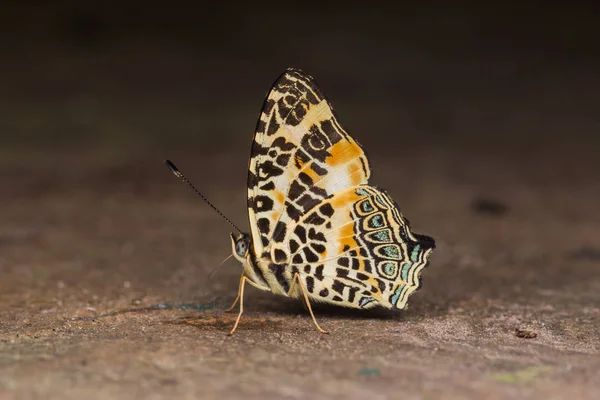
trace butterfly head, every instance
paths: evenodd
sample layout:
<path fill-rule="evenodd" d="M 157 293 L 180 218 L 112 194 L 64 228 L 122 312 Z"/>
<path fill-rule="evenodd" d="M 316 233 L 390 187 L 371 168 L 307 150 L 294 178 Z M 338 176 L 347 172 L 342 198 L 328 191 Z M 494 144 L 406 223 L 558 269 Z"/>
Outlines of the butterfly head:
<path fill-rule="evenodd" d="M 230 238 L 231 236 L 233 254 L 240 262 L 244 263 L 248 255 L 250 248 L 250 239 L 249 235 L 244 233 L 238 234 L 231 233 Z"/>

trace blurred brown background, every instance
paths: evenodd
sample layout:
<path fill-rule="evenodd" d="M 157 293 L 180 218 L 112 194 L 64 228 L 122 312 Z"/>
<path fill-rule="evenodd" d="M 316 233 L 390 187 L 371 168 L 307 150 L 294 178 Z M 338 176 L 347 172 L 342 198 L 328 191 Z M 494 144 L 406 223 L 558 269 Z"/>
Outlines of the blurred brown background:
<path fill-rule="evenodd" d="M 204 397 L 387 398 L 399 393 L 411 398 L 565 398 L 597 398 L 599 391 L 600 283 L 600 135 L 600 8 L 595 2 L 564 4 L 385 4 L 300 2 L 199 5 L 64 1 L 44 4 L 8 2 L 0 8 L 0 398 Z M 236 293 L 240 267 L 231 261 L 209 281 L 206 276 L 229 252 L 228 226 L 168 173 L 161 161 L 170 157 L 207 196 L 237 224 L 246 227 L 245 182 L 250 142 L 263 98 L 276 77 L 288 67 L 301 68 L 314 76 L 333 104 L 343 126 L 365 147 L 374 167 L 374 183 L 390 191 L 417 232 L 434 236 L 439 246 L 407 313 L 360 313 L 317 305 L 316 314 L 331 336 L 319 337 L 299 303 L 248 289 L 245 314 L 236 337 L 224 338 L 234 317 L 222 313 Z M 532 331 L 537 337 L 525 340 L 515 329 Z"/>

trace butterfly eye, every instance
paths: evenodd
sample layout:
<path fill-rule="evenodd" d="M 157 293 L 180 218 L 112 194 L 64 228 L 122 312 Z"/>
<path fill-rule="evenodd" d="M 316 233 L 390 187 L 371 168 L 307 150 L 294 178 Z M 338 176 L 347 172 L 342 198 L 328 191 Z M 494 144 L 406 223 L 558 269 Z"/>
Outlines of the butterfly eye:
<path fill-rule="evenodd" d="M 236 252 L 240 257 L 244 257 L 246 255 L 247 251 L 247 245 L 245 241 L 238 241 L 236 245 Z"/>

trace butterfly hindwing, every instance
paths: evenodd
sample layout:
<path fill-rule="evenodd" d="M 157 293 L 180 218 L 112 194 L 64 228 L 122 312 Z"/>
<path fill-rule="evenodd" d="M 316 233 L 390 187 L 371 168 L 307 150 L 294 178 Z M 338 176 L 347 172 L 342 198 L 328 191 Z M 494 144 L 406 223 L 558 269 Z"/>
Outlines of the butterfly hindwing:
<path fill-rule="evenodd" d="M 368 161 L 360 145 L 346 133 L 336 120 L 331 106 L 310 76 L 299 70 L 288 69 L 274 84 L 266 99 L 258 122 L 251 153 L 248 180 L 248 201 L 249 217 L 255 254 L 259 256 L 269 249 L 270 243 L 280 243 L 284 240 L 289 224 L 299 220 L 327 197 L 346 188 L 366 183 L 370 175 Z"/>
<path fill-rule="evenodd" d="M 369 308 L 378 305 L 388 308 L 404 309 L 409 295 L 419 288 L 421 271 L 427 264 L 430 253 L 435 246 L 432 238 L 412 233 L 406 219 L 401 215 L 395 202 L 383 191 L 367 185 L 359 185 L 343 190 L 324 200 L 298 221 L 290 224 L 283 242 L 271 246 L 272 259 L 281 262 L 284 281 L 290 282 L 294 273 L 298 273 L 312 299 L 355 308 Z"/>

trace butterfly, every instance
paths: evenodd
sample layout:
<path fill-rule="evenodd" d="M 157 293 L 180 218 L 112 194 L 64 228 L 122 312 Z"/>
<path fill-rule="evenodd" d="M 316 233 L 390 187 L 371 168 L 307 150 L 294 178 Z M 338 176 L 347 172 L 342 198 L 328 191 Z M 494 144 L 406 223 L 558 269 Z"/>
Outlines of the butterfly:
<path fill-rule="evenodd" d="M 311 76 L 301 70 L 289 68 L 275 81 L 264 102 L 252 143 L 247 183 L 250 233 L 243 233 L 200 194 L 203 199 L 240 232 L 231 234 L 232 254 L 243 266 L 237 296 L 229 311 L 240 301 L 239 313 L 230 335 L 235 332 L 243 312 L 243 297 L 246 283 L 260 290 L 303 300 L 317 329 L 323 333 L 329 333 L 320 327 L 312 311 L 311 302 L 323 302 L 345 307 L 368 309 L 379 306 L 389 309 L 405 309 L 408 297 L 421 286 L 420 275 L 436 245 L 433 238 L 412 232 L 408 221 L 400 212 L 398 206 L 386 191 L 368 183 L 371 174 L 370 163 L 361 146 L 341 127 L 330 104 Z M 167 161 L 168 168 L 194 188 L 171 162 Z"/>

